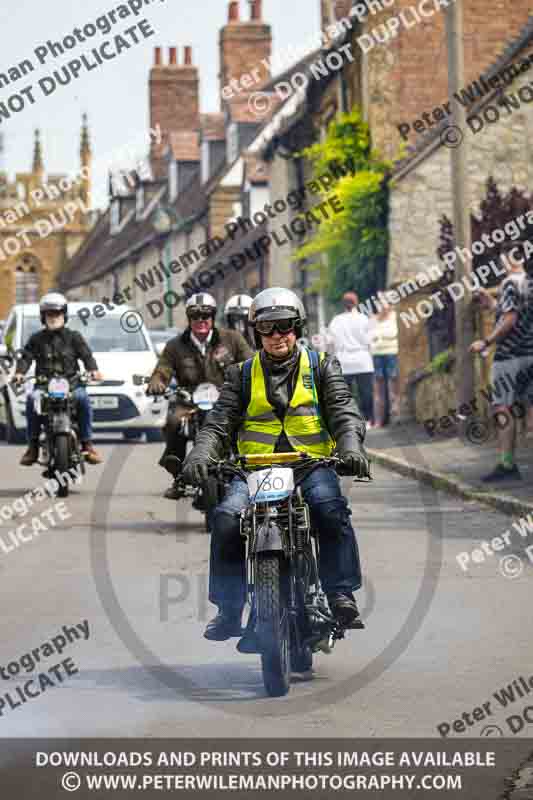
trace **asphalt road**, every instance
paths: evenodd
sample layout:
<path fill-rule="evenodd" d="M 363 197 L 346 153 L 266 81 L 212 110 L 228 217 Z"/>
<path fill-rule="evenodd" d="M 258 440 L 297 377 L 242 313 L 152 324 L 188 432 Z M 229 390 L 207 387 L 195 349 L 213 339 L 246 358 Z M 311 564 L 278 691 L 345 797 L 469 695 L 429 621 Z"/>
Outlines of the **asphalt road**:
<path fill-rule="evenodd" d="M 203 518 L 185 501 L 176 504 L 161 498 L 168 479 L 156 464 L 161 446 L 108 441 L 101 447 L 107 463 L 88 469 L 88 475 L 64 503 L 71 517 L 57 523 L 9 552 L 0 549 L 2 620 L 0 663 L 3 669 L 38 647 L 41 660 L 35 672 L 26 672 L 29 659 L 14 677 L 0 678 L 3 706 L 0 710 L 0 737 L 79 737 L 93 736 L 292 737 L 439 736 L 437 726 L 469 714 L 459 737 L 494 734 L 488 723 L 511 735 L 505 717 L 519 713 L 528 702 L 526 693 L 505 710 L 492 695 L 515 679 L 533 675 L 531 568 L 523 548 L 530 542 L 513 533 L 513 552 L 522 559 L 522 572 L 515 578 L 502 576 L 498 560 L 512 551 L 493 554 L 464 573 L 455 558 L 509 529 L 511 521 L 497 512 L 444 495 L 391 472 L 376 468 L 373 485 L 344 483 L 352 505 L 365 574 L 365 586 L 358 596 L 368 628 L 354 632 L 330 654 L 316 657 L 314 680 L 294 682 L 289 697 L 274 700 L 265 696 L 258 657 L 237 654 L 234 641 L 213 644 L 202 638 L 204 624 L 215 611 L 206 599 L 209 537 L 203 532 Z M 39 470 L 18 467 L 22 447 L 0 446 L 2 472 L 0 503 L 3 509 L 42 481 Z M 60 678 L 46 671 L 52 681 L 35 698 L 11 708 L 5 692 L 16 698 L 16 686 L 68 658 Z M 61 627 L 79 625 L 79 637 L 45 658 L 41 645 L 62 634 Z M 48 498 L 34 505 L 17 525 L 58 502 Z M 0 536 L 7 543 L 14 523 L 1 519 Z M 491 701 L 483 719 L 474 720 L 472 710 Z M 528 724 L 517 735 L 533 735 Z M 81 632 L 85 620 L 88 624 L 88 639 Z"/>

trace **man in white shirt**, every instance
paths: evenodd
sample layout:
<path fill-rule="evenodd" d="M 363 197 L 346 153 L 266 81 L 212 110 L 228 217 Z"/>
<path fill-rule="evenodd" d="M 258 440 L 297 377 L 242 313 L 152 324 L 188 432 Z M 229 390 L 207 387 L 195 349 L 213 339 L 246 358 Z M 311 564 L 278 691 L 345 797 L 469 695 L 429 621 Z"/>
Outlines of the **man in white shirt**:
<path fill-rule="evenodd" d="M 330 323 L 329 331 L 332 341 L 333 350 L 339 361 L 346 381 L 352 391 L 354 382 L 357 387 L 360 408 L 367 421 L 371 424 L 373 417 L 373 386 L 374 372 L 373 361 L 370 351 L 370 321 L 368 316 L 358 311 L 359 298 L 355 292 L 346 292 L 343 297 L 344 312 L 335 316 Z"/>

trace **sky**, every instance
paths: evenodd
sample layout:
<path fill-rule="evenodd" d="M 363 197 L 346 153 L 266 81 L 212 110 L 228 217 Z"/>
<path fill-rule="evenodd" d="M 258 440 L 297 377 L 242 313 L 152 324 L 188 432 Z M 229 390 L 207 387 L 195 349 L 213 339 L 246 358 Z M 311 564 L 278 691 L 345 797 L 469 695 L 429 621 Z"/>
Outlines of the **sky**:
<path fill-rule="evenodd" d="M 98 208 L 106 205 L 108 164 L 128 147 L 130 159 L 133 152 L 143 155 L 148 137 L 148 77 L 156 45 L 164 48 L 166 61 L 169 46 L 177 46 L 181 61 L 184 45 L 192 45 L 194 64 L 200 68 L 201 113 L 220 110 L 218 87 L 218 31 L 227 22 L 228 0 L 144 0 L 140 13 L 119 19 L 108 34 L 100 33 L 55 57 L 45 51 L 47 41 L 61 41 L 75 29 L 96 22 L 98 17 L 129 2 L 141 4 L 141 0 L 92 0 L 88 3 L 74 3 L 70 0 L 56 0 L 52 3 L 39 3 L 35 0 L 17 0 L 1 20 L 2 44 L 0 56 L 0 73 L 8 74 L 9 69 L 28 58 L 36 69 L 0 88 L 0 108 L 12 100 L 10 119 L 0 118 L 0 132 L 3 142 L 0 166 L 13 179 L 16 172 L 27 172 L 31 167 L 35 127 L 40 129 L 46 173 L 66 172 L 75 174 L 79 167 L 79 142 L 82 112 L 88 114 L 93 155 L 93 205 Z M 300 49 L 319 35 L 319 0 L 263 0 L 263 19 L 272 26 L 274 56 L 285 56 L 289 47 Z M 146 39 L 138 28 L 126 37 L 131 47 L 91 70 L 82 69 L 77 79 L 59 86 L 47 97 L 38 82 L 81 54 L 89 55 L 92 48 L 144 19 L 148 21 L 145 32 L 156 31 Z M 249 19 L 248 0 L 240 0 L 240 19 Z M 40 65 L 37 48 L 44 62 Z M 26 94 L 20 92 L 27 87 L 31 87 Z"/>

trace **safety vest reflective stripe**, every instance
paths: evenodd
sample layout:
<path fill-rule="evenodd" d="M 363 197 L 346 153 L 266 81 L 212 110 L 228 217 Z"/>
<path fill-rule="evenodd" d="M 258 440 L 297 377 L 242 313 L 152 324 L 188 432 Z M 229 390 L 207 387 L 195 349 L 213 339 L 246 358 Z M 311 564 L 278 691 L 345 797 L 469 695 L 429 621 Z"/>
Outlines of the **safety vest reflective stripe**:
<path fill-rule="evenodd" d="M 286 416 L 309 416 L 314 417 L 318 416 L 317 410 L 314 406 L 310 407 L 305 405 L 301 405 L 294 408 L 289 406 L 286 412 Z"/>
<path fill-rule="evenodd" d="M 272 434 L 255 431 L 244 430 L 239 433 L 239 441 L 244 442 L 256 442 L 274 445 L 279 437 L 279 434 Z"/>
<path fill-rule="evenodd" d="M 256 415 L 250 415 L 246 414 L 245 418 L 245 422 L 259 422 L 263 421 L 268 422 L 274 421 L 278 419 L 276 415 L 273 411 L 268 411 L 270 412 L 266 412 Z"/>
<path fill-rule="evenodd" d="M 324 431 L 314 434 L 297 434 L 291 438 L 303 444 L 312 444 L 324 442 L 329 439 L 329 435 Z"/>

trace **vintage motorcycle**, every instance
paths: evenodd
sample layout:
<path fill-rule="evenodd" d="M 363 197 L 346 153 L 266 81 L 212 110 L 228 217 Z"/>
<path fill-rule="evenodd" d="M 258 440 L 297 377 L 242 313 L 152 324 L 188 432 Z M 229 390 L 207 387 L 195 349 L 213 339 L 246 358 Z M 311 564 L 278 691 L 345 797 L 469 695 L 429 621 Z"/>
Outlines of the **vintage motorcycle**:
<path fill-rule="evenodd" d="M 69 380 L 60 374 L 55 374 L 50 377 L 35 378 L 31 377 L 24 382 L 35 381 L 35 388 L 33 392 L 35 412 L 43 418 L 44 422 L 40 434 L 40 464 L 45 467 L 44 477 L 53 478 L 56 473 L 63 474 L 72 469 L 77 473 L 85 474 L 84 458 L 81 449 L 76 404 L 72 393 L 77 386 L 89 384 L 90 377 L 86 374 L 79 374 Z M 69 493 L 69 480 L 63 480 L 57 491 L 59 497 L 67 497 Z"/>
<path fill-rule="evenodd" d="M 301 488 L 295 485 L 292 464 L 329 466 L 340 469 L 343 461 L 337 457 L 314 459 L 303 453 L 290 452 L 236 457 L 234 463 L 220 461 L 210 467 L 210 473 L 237 475 L 248 483 L 249 504 L 241 513 L 241 536 L 247 540 L 247 566 L 250 613 L 245 639 L 250 637 L 256 646 L 240 652 L 259 652 L 261 656 L 263 680 L 267 693 L 272 697 L 285 695 L 289 692 L 291 672 L 310 672 L 315 652 L 331 653 L 336 641 L 345 637 L 345 629 L 334 619 L 321 586 L 319 575 L 320 554 L 318 538 L 311 522 L 309 508 L 303 499 Z M 363 622 L 357 621 L 352 628 L 364 628 Z M 370 475 L 361 482 L 373 480 Z"/>
<path fill-rule="evenodd" d="M 219 395 L 219 391 L 213 383 L 200 383 L 193 392 L 178 386 L 168 388 L 162 396 L 169 401 L 169 413 L 176 415 L 180 422 L 179 431 L 182 436 L 194 444 L 207 414 L 214 407 Z M 215 475 L 210 475 L 207 482 L 200 487 L 192 486 L 185 483 L 181 476 L 181 466 L 176 458 L 175 484 L 182 498 L 191 498 L 193 507 L 204 513 L 206 533 L 210 533 L 210 522 L 211 512 L 221 500 L 225 489 L 224 481 Z M 135 375 L 135 382 L 148 383 L 150 379 Z"/>

